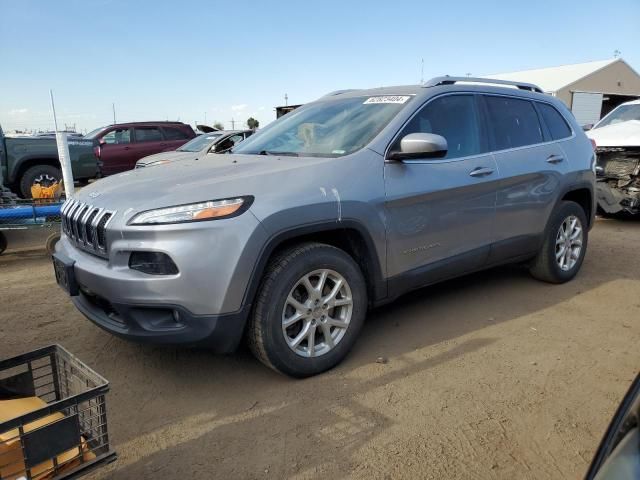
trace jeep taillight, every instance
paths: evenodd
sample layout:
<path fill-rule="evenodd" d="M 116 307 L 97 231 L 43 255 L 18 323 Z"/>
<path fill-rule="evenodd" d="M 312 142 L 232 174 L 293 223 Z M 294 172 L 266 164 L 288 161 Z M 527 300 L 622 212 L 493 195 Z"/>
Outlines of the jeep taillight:
<path fill-rule="evenodd" d="M 590 139 L 592 146 L 593 150 L 595 151 L 597 147 L 596 141 L 594 139 Z"/>
<path fill-rule="evenodd" d="M 100 159 L 101 155 L 101 150 L 100 146 L 95 146 L 93 149 L 95 157 L 98 159 Z"/>

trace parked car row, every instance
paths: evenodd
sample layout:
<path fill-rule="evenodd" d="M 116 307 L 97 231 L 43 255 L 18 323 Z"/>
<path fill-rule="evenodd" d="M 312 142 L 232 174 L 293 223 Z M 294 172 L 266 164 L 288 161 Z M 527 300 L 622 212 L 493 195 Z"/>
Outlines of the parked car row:
<path fill-rule="evenodd" d="M 228 131 L 215 131 L 197 136 L 192 127 L 181 122 L 135 122 L 111 125 L 94 130 L 83 137 L 72 137 L 68 139 L 70 158 L 74 180 L 83 182 L 98 176 L 107 176 L 136 168 L 137 161 L 144 159 L 139 166 L 157 165 L 182 158 L 186 158 L 196 153 L 223 152 L 229 149 L 252 134 L 254 130 Z M 50 136 L 28 137 L 4 137 L 0 127 L 0 166 L 5 184 L 23 198 L 30 198 L 33 185 L 48 187 L 62 180 L 55 137 Z M 144 158 L 157 154 L 169 154 L 149 161 Z M 176 148 L 185 147 L 175 154 Z"/>

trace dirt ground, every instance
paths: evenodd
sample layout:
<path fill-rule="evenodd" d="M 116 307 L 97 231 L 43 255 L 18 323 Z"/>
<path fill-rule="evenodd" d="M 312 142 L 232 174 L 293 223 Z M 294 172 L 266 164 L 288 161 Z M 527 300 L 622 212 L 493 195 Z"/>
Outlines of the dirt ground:
<path fill-rule="evenodd" d="M 117 462 L 93 474 L 93 479 L 204 478 L 453 478 L 509 479 L 576 478 L 583 476 L 611 416 L 640 367 L 640 221 L 598 220 L 582 271 L 574 281 L 559 287 L 536 282 L 520 267 L 501 268 L 423 289 L 372 313 L 354 350 L 343 364 L 327 374 L 301 381 L 285 378 L 263 367 L 245 350 L 224 358 L 207 352 L 135 345 L 112 337 L 83 318 L 55 284 L 47 256 L 41 251 L 13 251 L 0 257 L 0 359 L 52 343 L 60 343 L 110 380 L 108 400 L 111 440 L 119 455 Z"/>

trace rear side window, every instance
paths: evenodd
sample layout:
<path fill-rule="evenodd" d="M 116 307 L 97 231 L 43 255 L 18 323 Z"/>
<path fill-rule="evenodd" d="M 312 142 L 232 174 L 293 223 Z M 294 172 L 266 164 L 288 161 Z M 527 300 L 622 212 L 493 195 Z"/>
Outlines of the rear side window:
<path fill-rule="evenodd" d="M 485 96 L 488 114 L 489 126 L 493 138 L 495 150 L 502 150 L 540 143 L 543 141 L 542 129 L 535 109 L 531 101 L 507 97 Z"/>
<path fill-rule="evenodd" d="M 186 133 L 179 129 L 170 127 L 164 127 L 164 131 L 166 139 L 169 140 L 184 140 L 189 138 Z"/>
<path fill-rule="evenodd" d="M 163 137 L 161 132 L 159 128 L 155 127 L 137 127 L 134 129 L 136 142 L 162 141 Z"/>
<path fill-rule="evenodd" d="M 451 95 L 437 98 L 426 105 L 414 116 L 403 130 L 400 139 L 410 133 L 434 133 L 442 136 L 447 140 L 448 148 L 446 158 L 455 158 L 479 154 L 485 151 L 479 128 L 476 111 L 476 104 L 473 95 Z"/>
<path fill-rule="evenodd" d="M 552 106 L 548 104 L 538 102 L 537 105 L 544 122 L 549 130 L 553 140 L 557 140 L 570 137 L 572 133 L 570 127 L 560 113 Z"/>

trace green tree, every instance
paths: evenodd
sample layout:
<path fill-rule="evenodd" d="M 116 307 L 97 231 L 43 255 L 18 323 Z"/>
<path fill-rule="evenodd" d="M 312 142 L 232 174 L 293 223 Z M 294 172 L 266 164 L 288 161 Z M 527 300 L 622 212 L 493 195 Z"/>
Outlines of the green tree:
<path fill-rule="evenodd" d="M 253 130 L 257 129 L 259 126 L 259 121 L 257 120 L 252 117 L 250 117 L 246 122 L 248 127 Z"/>
<path fill-rule="evenodd" d="M 224 130 L 224 125 L 220 122 L 214 122 L 213 127 L 214 128 L 220 130 Z"/>

